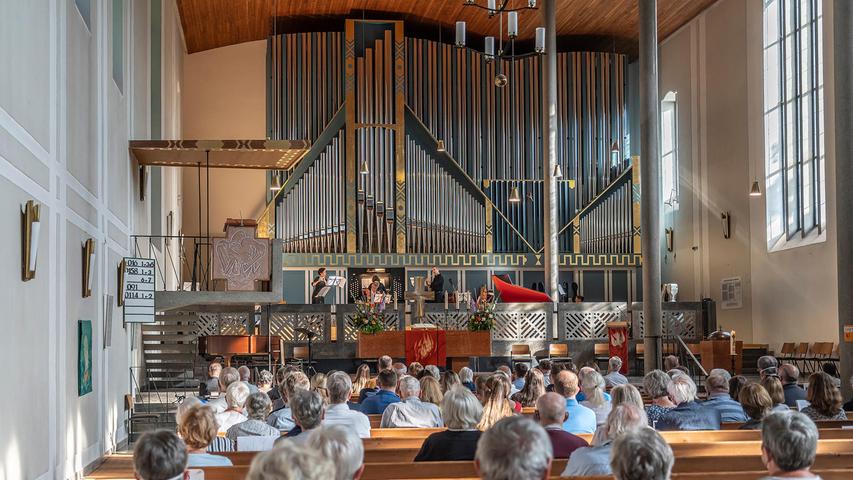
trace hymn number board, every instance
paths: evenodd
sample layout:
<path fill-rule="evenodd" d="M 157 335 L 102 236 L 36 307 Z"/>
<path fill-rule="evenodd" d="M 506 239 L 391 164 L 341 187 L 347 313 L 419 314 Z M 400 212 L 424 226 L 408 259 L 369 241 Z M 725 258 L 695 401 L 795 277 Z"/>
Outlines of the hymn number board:
<path fill-rule="evenodd" d="M 155 261 L 151 259 L 128 257 L 124 258 L 125 269 L 123 282 L 124 320 L 128 323 L 155 323 L 155 302 L 154 298 L 155 282 Z"/>

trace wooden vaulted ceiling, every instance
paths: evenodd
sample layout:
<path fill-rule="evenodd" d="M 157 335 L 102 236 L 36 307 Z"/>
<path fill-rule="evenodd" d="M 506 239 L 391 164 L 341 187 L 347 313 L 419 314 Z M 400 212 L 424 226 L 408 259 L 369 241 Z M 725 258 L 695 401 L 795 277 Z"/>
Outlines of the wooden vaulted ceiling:
<path fill-rule="evenodd" d="M 419 31 L 442 24 L 447 36 L 456 21 L 466 21 L 469 34 L 478 37 L 498 34 L 498 22 L 483 10 L 464 6 L 464 0 L 177 0 L 188 52 L 193 53 L 229 45 L 264 39 L 272 33 L 272 17 L 279 17 L 275 28 L 280 32 L 341 29 L 344 18 L 390 19 L 405 20 L 407 31 Z M 557 34 L 560 39 L 560 49 L 587 48 L 615 49 L 623 53 L 636 54 L 638 35 L 638 0 L 557 0 Z M 658 16 L 659 38 L 665 38 L 717 0 L 658 0 Z M 519 12 L 519 35 L 521 39 L 530 39 L 534 34 L 535 28 L 542 25 L 541 12 L 528 10 Z M 527 4 L 527 0 L 509 0 L 512 6 Z M 481 5 L 485 5 L 487 0 L 476 0 Z"/>

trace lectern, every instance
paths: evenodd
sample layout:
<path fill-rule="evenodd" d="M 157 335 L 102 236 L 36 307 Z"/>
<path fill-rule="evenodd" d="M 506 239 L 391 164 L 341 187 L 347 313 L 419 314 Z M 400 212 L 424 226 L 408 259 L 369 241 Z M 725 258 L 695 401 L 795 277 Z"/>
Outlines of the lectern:
<path fill-rule="evenodd" d="M 700 351 L 702 367 L 708 372 L 715 368 L 721 368 L 730 372 L 734 375 L 742 374 L 742 365 L 743 341 L 735 341 L 733 346 L 731 339 L 723 339 L 721 340 L 706 340 L 700 342 Z"/>

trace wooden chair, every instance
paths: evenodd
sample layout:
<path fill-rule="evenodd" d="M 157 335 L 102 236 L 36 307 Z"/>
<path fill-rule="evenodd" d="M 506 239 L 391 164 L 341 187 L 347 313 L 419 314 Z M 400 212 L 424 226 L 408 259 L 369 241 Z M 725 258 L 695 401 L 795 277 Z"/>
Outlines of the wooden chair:
<path fill-rule="evenodd" d="M 777 358 L 780 362 L 784 362 L 791 361 L 794 357 L 796 347 L 794 342 L 787 342 L 782 344 L 779 354 L 778 353 Z"/>
<path fill-rule="evenodd" d="M 160 415 L 155 413 L 139 413 L 135 411 L 135 397 L 129 393 L 124 396 L 124 404 L 127 415 L 127 421 L 128 437 L 133 440 L 134 431 L 134 427 L 138 424 L 158 425 L 160 421 Z"/>
<path fill-rule="evenodd" d="M 792 359 L 792 363 L 800 369 L 803 374 L 809 373 L 806 369 L 806 360 L 809 350 L 809 346 L 808 342 L 800 342 L 795 349 L 794 354 Z M 800 362 L 803 362 L 801 367 Z"/>
<path fill-rule="evenodd" d="M 548 351 L 548 359 L 554 362 L 571 362 L 572 358 L 569 354 L 568 344 L 550 344 Z"/>
<path fill-rule="evenodd" d="M 607 367 L 606 365 L 609 359 L 610 355 L 610 348 L 609 344 L 605 343 L 596 343 L 594 346 L 594 361 L 601 367 L 602 361 L 605 365 L 604 367 L 605 371 Z"/>
<path fill-rule="evenodd" d="M 510 356 L 511 366 L 513 369 L 516 362 L 528 363 L 532 365 L 532 358 L 530 346 L 527 344 L 512 344 L 511 347 L 511 358 Z"/>

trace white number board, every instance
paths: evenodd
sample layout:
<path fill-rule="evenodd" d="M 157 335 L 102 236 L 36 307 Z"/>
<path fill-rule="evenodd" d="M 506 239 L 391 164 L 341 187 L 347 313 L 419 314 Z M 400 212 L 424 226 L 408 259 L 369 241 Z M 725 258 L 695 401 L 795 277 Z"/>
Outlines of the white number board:
<path fill-rule="evenodd" d="M 125 270 L 123 288 L 124 310 L 124 320 L 128 323 L 155 323 L 155 261 L 152 259 L 124 257 Z"/>

